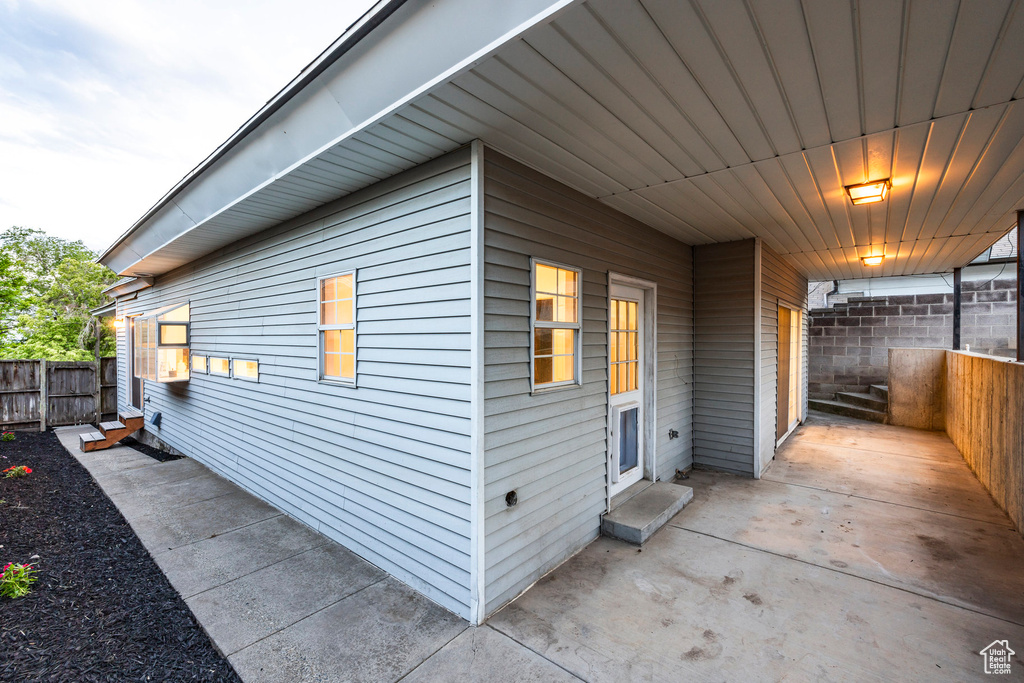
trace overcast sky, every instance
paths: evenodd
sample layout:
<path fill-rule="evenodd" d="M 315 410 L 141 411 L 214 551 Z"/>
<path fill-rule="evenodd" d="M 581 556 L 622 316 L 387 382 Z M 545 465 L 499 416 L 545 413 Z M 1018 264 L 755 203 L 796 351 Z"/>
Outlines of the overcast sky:
<path fill-rule="evenodd" d="M 65 238 L 80 239 L 96 251 L 107 247 L 179 180 L 230 135 L 373 4 L 373 0 L 53 0 L 40 1 L 0 0 L 0 231 L 14 225 L 37 228 Z"/>

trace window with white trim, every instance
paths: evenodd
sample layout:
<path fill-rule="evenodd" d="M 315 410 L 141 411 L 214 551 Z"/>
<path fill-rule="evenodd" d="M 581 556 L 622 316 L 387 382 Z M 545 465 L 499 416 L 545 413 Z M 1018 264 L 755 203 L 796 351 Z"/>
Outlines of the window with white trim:
<path fill-rule="evenodd" d="M 259 381 L 259 365 L 257 360 L 232 358 L 231 361 L 231 367 L 232 377 L 248 381 Z"/>
<path fill-rule="evenodd" d="M 206 374 L 207 372 L 207 355 L 199 355 L 193 354 L 191 357 L 192 372 Z"/>
<path fill-rule="evenodd" d="M 230 376 L 230 359 L 222 357 L 217 357 L 211 356 L 208 358 L 209 366 L 209 374 L 211 375 L 226 376 L 224 377 Z"/>
<path fill-rule="evenodd" d="M 534 390 L 579 384 L 580 333 L 581 305 L 579 291 L 582 270 L 553 263 L 548 263 L 534 260 L 532 264 L 531 288 L 533 304 L 531 316 L 531 343 L 532 367 L 531 377 Z"/>
<path fill-rule="evenodd" d="M 318 286 L 319 352 L 319 379 L 350 384 L 355 384 L 356 356 L 355 296 L 356 292 L 356 275 L 354 271 L 321 278 Z"/>

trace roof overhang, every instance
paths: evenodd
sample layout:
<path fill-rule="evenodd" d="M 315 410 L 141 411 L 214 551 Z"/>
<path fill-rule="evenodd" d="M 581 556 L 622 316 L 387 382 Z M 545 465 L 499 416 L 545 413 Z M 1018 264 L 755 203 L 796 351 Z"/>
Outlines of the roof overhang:
<path fill-rule="evenodd" d="M 90 310 L 90 314 L 95 317 L 108 317 L 116 315 L 116 302 L 112 302 Z"/>
<path fill-rule="evenodd" d="M 130 276 L 121 279 L 116 282 L 102 291 L 103 294 L 115 298 L 125 296 L 153 286 L 154 280 L 153 276 L 140 276 L 138 277 Z"/>
<path fill-rule="evenodd" d="M 100 258 L 121 274 L 159 274 L 477 139 L 690 245 L 759 237 L 811 279 L 839 279 L 935 272 L 966 264 L 1005 233 L 1024 197 L 1024 55 L 1014 41 L 1024 28 L 1021 3 L 885 3 L 848 5 L 750 0 L 745 3 L 657 0 L 436 0 L 380 3 L 222 148 L 183 182 Z M 883 203 L 852 207 L 843 187 L 891 177 L 893 188 Z M 865 268 L 861 256 L 885 253 L 883 266 Z"/>

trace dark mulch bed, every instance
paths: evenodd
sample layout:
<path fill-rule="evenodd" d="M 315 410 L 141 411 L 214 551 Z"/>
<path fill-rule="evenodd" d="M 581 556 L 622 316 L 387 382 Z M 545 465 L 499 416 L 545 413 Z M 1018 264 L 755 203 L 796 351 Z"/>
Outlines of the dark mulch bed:
<path fill-rule="evenodd" d="M 139 441 L 132 437 L 126 437 L 117 443 L 120 445 L 128 446 L 140 452 L 161 462 L 165 462 L 182 458 L 183 456 L 173 454 L 150 446 Z"/>
<path fill-rule="evenodd" d="M 0 567 L 9 562 L 25 562 L 38 554 L 39 579 L 28 596 L 17 599 L 0 598 L 0 681 L 240 681 L 230 665 L 218 652 L 111 501 L 81 465 L 62 447 L 53 432 L 19 432 L 14 442 L 0 442 L 0 470 L 15 465 L 26 465 L 34 471 L 26 478 L 0 480 Z"/>

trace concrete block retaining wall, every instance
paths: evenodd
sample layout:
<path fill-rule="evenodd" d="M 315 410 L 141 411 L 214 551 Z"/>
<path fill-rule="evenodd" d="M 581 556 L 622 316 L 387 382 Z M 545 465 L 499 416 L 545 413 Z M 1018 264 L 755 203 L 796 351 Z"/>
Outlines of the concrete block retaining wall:
<path fill-rule="evenodd" d="M 917 294 L 851 299 L 832 308 L 814 309 L 810 311 L 808 381 L 808 395 L 812 398 L 829 399 L 838 391 L 866 391 L 871 384 L 886 384 L 888 376 L 888 349 L 893 348 L 932 348 L 947 349 L 952 346 L 953 294 Z M 972 351 L 1011 358 L 1016 345 L 1015 313 L 1016 309 L 1016 281 L 1010 279 L 982 282 L 964 282 L 962 296 L 961 343 L 970 345 Z"/>

